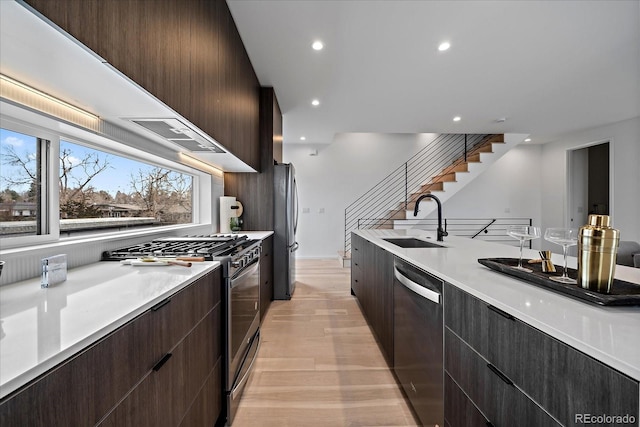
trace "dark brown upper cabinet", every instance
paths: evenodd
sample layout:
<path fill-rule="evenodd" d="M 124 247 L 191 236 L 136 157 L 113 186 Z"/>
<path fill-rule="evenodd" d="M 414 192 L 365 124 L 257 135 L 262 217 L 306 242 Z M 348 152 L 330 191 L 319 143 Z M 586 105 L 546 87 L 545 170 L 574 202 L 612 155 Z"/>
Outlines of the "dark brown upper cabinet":
<path fill-rule="evenodd" d="M 225 0 L 125 0 L 109 1 L 87 0 L 26 0 L 30 5 L 100 56 L 107 62 L 216 140 L 232 153 L 254 169 L 260 172 L 259 115 L 260 86 Z"/>

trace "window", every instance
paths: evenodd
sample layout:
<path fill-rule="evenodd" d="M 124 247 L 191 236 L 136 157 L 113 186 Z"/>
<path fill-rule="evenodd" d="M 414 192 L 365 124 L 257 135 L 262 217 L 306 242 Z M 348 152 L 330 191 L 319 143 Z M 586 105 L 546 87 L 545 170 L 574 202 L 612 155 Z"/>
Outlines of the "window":
<path fill-rule="evenodd" d="M 177 165 L 173 168 L 167 160 L 153 164 L 87 146 L 76 141 L 60 140 L 58 136 L 49 135 L 45 130 L 4 122 L 0 132 L 0 235 L 21 245 L 36 242 L 36 236 L 49 235 L 48 240 L 84 234 L 194 223 L 194 175 L 184 172 L 190 169 Z"/>
<path fill-rule="evenodd" d="M 48 233 L 43 206 L 46 199 L 46 192 L 42 191 L 44 180 L 42 173 L 43 165 L 48 157 L 49 141 L 38 137 L 6 129 L 0 129 L 0 236 L 14 236 L 39 235 Z"/>
<path fill-rule="evenodd" d="M 164 167 L 156 166 L 62 140 L 60 144 L 59 188 L 60 226 L 61 235 L 84 231 L 93 231 L 101 229 L 128 228 L 147 226 L 159 226 L 191 223 L 193 219 L 192 204 L 193 176 Z"/>

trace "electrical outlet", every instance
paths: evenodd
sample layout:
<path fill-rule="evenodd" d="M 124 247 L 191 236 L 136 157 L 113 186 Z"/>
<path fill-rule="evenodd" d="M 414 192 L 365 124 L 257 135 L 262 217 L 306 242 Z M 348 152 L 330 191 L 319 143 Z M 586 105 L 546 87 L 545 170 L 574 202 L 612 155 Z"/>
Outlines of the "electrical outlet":
<path fill-rule="evenodd" d="M 324 214 L 325 212 L 325 208 L 319 208 L 318 211 L 319 214 Z"/>
<path fill-rule="evenodd" d="M 302 211 L 303 214 L 308 213 L 310 213 L 310 208 L 303 208 Z"/>

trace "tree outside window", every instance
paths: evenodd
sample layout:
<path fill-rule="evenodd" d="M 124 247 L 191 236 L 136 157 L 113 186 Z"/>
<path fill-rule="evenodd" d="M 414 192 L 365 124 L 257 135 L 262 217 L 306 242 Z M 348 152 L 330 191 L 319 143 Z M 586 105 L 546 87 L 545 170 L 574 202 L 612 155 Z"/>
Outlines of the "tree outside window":
<path fill-rule="evenodd" d="M 148 164 L 65 141 L 60 141 L 59 172 L 58 176 L 60 220 L 60 230 L 93 230 L 111 228 L 169 225 L 191 223 L 193 219 L 192 208 L 193 176 L 181 172 Z M 38 174 L 38 139 L 1 128 L 0 192 L 0 235 L 35 234 L 39 183 Z"/>

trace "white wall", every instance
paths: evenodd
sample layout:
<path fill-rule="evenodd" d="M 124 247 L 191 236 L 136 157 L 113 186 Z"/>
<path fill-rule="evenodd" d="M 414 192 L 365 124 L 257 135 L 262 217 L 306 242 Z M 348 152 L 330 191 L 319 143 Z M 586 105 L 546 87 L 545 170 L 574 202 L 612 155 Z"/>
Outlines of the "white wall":
<path fill-rule="evenodd" d="M 568 216 L 568 186 L 567 179 L 568 151 L 591 145 L 596 142 L 610 142 L 611 195 L 612 201 L 610 214 L 611 214 L 613 226 L 621 231 L 621 239 L 640 241 L 640 117 L 621 122 L 569 134 L 552 143 L 545 144 L 542 148 L 541 168 L 542 184 L 542 227 L 566 226 Z"/>
<path fill-rule="evenodd" d="M 424 136 L 403 134 L 342 134 L 331 145 L 315 146 L 319 151 L 318 156 L 309 156 L 311 145 L 285 144 L 283 153 L 284 161 L 293 163 L 296 167 L 296 175 L 299 187 L 301 212 L 297 238 L 300 244 L 299 257 L 335 257 L 344 244 L 344 208 L 427 144 Z M 540 160 L 541 146 L 516 146 L 499 160 L 495 164 L 443 205 L 444 217 L 472 218 L 477 217 L 532 217 L 538 226 L 540 219 Z M 310 213 L 302 213 L 302 208 L 310 208 Z M 318 213 L 321 208 L 325 208 L 325 214 Z M 504 213 L 505 208 L 509 208 L 511 213 Z"/>
<path fill-rule="evenodd" d="M 541 195 L 540 169 L 541 145 L 518 145 L 512 149 L 499 159 L 489 168 L 457 193 L 443 205 L 443 213 L 444 217 L 461 218 L 506 218 L 510 217 L 525 218 L 533 218 L 533 225 L 540 225 L 540 213 Z M 432 218 L 438 217 L 435 213 L 428 216 Z"/>
<path fill-rule="evenodd" d="M 373 134 L 351 133 L 338 135 L 331 145 L 287 144 L 283 145 L 283 161 L 289 163 L 293 163 L 296 169 L 300 206 L 300 214 L 297 237 L 300 247 L 296 256 L 303 258 L 317 258 L 337 257 L 344 244 L 344 209 L 362 194 L 428 144 L 437 135 L 431 134 Z M 319 150 L 317 156 L 309 156 L 311 148 Z M 309 213 L 303 213 L 304 208 L 309 209 Z M 323 208 L 325 213 L 318 213 Z"/>
<path fill-rule="evenodd" d="M 533 223 L 543 228 L 566 226 L 568 204 L 567 151 L 607 140 L 611 142 L 612 198 L 612 220 L 615 227 L 621 230 L 621 239 L 640 241 L 640 117 L 623 122 L 570 134 L 557 141 L 543 145 L 519 145 L 510 151 L 443 205 L 444 216 L 450 218 L 519 217 L 533 218 Z M 344 244 L 344 208 L 425 145 L 416 135 L 342 134 L 332 144 L 318 146 L 286 144 L 283 151 L 284 160 L 295 164 L 300 192 L 301 208 L 309 208 L 309 213 L 301 213 L 298 235 L 300 257 L 335 257 Z M 561 251 L 559 247 L 540 239 L 533 242 L 533 247 Z M 319 156 L 308 156 L 311 148 L 319 149 Z M 318 213 L 324 207 L 325 213 Z"/>
<path fill-rule="evenodd" d="M 443 217 L 448 218 L 532 218 L 534 225 L 540 226 L 541 212 L 541 186 L 540 167 L 541 153 L 542 149 L 540 145 L 527 145 L 523 144 L 515 147 L 494 163 L 484 172 L 463 188 L 443 204 Z M 531 243 L 534 248 L 539 248 L 540 242 L 535 240 Z M 433 212 L 427 218 L 437 218 L 437 213 Z"/>

